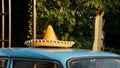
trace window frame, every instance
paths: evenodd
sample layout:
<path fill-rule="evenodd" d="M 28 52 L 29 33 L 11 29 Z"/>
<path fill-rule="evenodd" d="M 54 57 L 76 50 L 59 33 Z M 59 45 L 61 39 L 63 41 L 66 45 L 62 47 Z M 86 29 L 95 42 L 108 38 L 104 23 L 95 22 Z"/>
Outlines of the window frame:
<path fill-rule="evenodd" d="M 19 58 L 21 57 L 16 58 L 18 57 L 15 57 L 11 58 L 11 66 L 10 64 L 11 68 L 13 68 L 13 62 L 16 61 L 20 61 L 18 60 L 23 61 L 27 61 L 40 62 L 46 62 L 51 63 L 58 64 L 60 68 L 64 68 L 63 67 L 60 61 L 53 59 L 46 59 L 34 58 L 29 58 L 25 57 Z"/>
<path fill-rule="evenodd" d="M 79 60 L 90 59 L 106 59 L 104 58 L 109 59 L 111 59 L 109 58 L 114 59 L 120 59 L 120 57 L 110 57 L 108 56 L 104 57 L 100 56 L 102 57 L 97 56 L 93 57 L 95 56 L 91 57 L 92 56 L 88 57 L 80 57 L 70 58 L 67 62 L 67 66 L 66 64 L 67 68 L 70 68 L 70 62 L 75 60 Z"/>
<path fill-rule="evenodd" d="M 10 63 L 10 58 L 5 56 L 0 56 L 0 60 L 6 60 L 6 68 L 11 68 L 9 67 Z"/>

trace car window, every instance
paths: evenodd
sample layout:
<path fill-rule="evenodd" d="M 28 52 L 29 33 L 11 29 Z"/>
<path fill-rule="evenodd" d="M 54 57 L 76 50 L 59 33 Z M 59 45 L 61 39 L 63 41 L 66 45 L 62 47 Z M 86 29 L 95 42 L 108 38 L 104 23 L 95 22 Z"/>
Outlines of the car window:
<path fill-rule="evenodd" d="M 40 62 L 26 61 L 17 61 L 19 60 L 13 62 L 13 68 L 60 68 L 58 64 L 49 62 Z"/>
<path fill-rule="evenodd" d="M 4 60 L 0 59 L 0 68 L 6 68 L 7 66 L 7 60 Z"/>
<path fill-rule="evenodd" d="M 80 59 L 72 60 L 69 64 L 70 68 L 120 68 L 120 59 L 104 58 L 99 59 L 101 58 L 97 59 L 99 58 L 93 58 L 91 59 Z"/>

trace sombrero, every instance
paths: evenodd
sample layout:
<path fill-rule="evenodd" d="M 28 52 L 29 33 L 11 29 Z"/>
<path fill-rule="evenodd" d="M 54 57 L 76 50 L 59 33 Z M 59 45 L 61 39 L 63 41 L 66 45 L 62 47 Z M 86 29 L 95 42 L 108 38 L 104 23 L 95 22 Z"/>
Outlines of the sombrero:
<path fill-rule="evenodd" d="M 73 41 L 63 41 L 57 40 L 57 38 L 53 29 L 51 25 L 50 24 L 47 28 L 44 36 L 43 39 L 33 39 L 25 41 L 25 45 L 30 46 L 40 46 L 53 47 L 72 47 L 74 43 Z"/>

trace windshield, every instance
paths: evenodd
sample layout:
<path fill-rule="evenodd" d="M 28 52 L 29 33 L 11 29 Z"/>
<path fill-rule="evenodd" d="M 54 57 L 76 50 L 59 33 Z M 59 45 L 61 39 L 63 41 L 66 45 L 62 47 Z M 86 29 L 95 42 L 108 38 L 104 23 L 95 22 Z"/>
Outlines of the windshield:
<path fill-rule="evenodd" d="M 120 68 L 120 59 L 110 58 L 93 58 L 91 59 L 75 59 L 70 61 L 69 63 L 69 67 L 72 68 Z"/>

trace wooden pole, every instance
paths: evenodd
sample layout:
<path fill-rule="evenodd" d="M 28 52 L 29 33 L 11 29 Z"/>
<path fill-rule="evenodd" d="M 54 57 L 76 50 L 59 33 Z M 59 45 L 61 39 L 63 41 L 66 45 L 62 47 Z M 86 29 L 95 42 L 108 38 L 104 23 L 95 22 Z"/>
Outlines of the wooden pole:
<path fill-rule="evenodd" d="M 34 37 L 32 38 L 36 39 L 36 0 L 33 0 L 33 12 L 34 12 L 33 16 L 34 20 L 33 18 L 34 28 L 33 26 L 34 32 Z"/>
<path fill-rule="evenodd" d="M 2 0 L 2 48 L 4 48 L 4 40 L 5 40 L 4 36 L 5 32 L 4 34 L 5 28 L 4 29 L 5 22 L 4 18 L 5 20 L 5 14 L 4 16 L 5 11 L 4 7 L 5 5 L 4 4 L 4 0 Z"/>
<path fill-rule="evenodd" d="M 11 47 L 11 0 L 9 0 L 9 44 L 8 45 L 10 49 Z"/>

